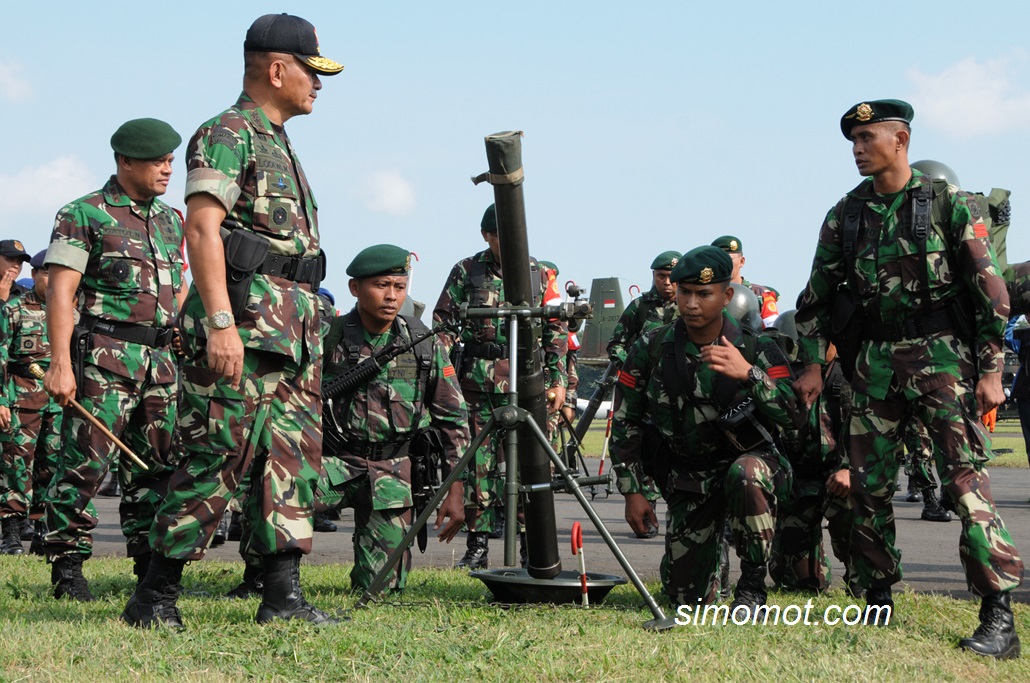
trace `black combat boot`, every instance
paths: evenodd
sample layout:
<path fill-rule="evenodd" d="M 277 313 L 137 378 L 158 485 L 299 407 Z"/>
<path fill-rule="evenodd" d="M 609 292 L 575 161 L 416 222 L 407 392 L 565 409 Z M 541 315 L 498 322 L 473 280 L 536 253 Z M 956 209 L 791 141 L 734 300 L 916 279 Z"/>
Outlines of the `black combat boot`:
<path fill-rule="evenodd" d="M 168 628 L 178 631 L 185 630 L 176 603 L 181 590 L 181 577 L 186 560 L 165 557 L 159 553 L 151 553 L 148 570 L 128 602 L 121 616 L 122 620 L 132 626 L 139 628 Z"/>
<path fill-rule="evenodd" d="M 235 511 L 231 513 L 230 523 L 228 529 L 228 533 L 227 537 L 229 541 L 241 541 L 243 533 L 242 514 Z"/>
<path fill-rule="evenodd" d="M 27 517 L 22 517 L 21 522 L 20 539 L 23 541 L 31 541 L 34 534 L 34 525 L 32 520 Z"/>
<path fill-rule="evenodd" d="M 730 613 L 739 606 L 745 606 L 752 612 L 757 607 L 766 604 L 767 595 L 765 585 L 766 565 L 753 563 L 747 560 L 741 560 L 741 576 L 734 590 L 734 599 L 730 606 Z"/>
<path fill-rule="evenodd" d="M 1019 658 L 1021 650 L 1020 641 L 1015 631 L 1014 620 L 1008 591 L 983 597 L 979 613 L 980 625 L 971 637 L 960 640 L 959 647 L 965 650 L 970 650 L 977 654 L 1002 659 Z"/>
<path fill-rule="evenodd" d="M 52 562 L 51 579 L 54 588 L 54 597 L 58 599 L 64 597 L 83 602 L 92 602 L 96 599 L 90 591 L 87 581 L 82 572 L 82 566 L 87 557 L 78 553 L 62 556 Z"/>
<path fill-rule="evenodd" d="M 313 529 L 315 532 L 326 533 L 331 533 L 336 532 L 338 528 L 337 525 L 330 520 L 327 515 L 320 513 L 315 513 L 313 520 Z"/>
<path fill-rule="evenodd" d="M 293 552 L 263 556 L 264 589 L 262 595 L 263 599 L 256 615 L 256 622 L 265 623 L 278 619 L 296 619 L 319 625 L 339 624 L 340 620 L 329 615 L 320 609 L 306 602 L 301 592 L 299 570 L 301 556 L 299 552 Z"/>
<path fill-rule="evenodd" d="M 729 551 L 729 543 L 725 538 L 721 538 L 720 564 L 719 577 L 720 581 L 719 596 L 722 600 L 728 598 L 731 593 L 729 581 L 730 570 Z"/>
<path fill-rule="evenodd" d="M 7 555 L 20 555 L 24 553 L 24 549 L 21 538 L 22 517 L 5 517 L 0 524 L 2 528 L 2 542 L 0 542 L 0 554 Z"/>
<path fill-rule="evenodd" d="M 252 597 L 258 597 L 262 596 L 264 587 L 263 576 L 263 563 L 260 557 L 248 555 L 244 558 L 245 564 L 245 568 L 242 582 L 226 594 L 226 597 L 232 599 L 246 599 Z"/>
<path fill-rule="evenodd" d="M 936 487 L 930 487 L 923 490 L 923 494 L 924 506 L 921 515 L 921 519 L 926 521 L 943 522 L 949 522 L 953 519 L 951 513 L 943 507 L 936 493 Z"/>
<path fill-rule="evenodd" d="M 119 497 L 121 494 L 121 489 L 117 472 L 110 472 L 105 484 L 97 491 L 97 495 L 103 497 Z"/>
<path fill-rule="evenodd" d="M 892 597 L 892 588 L 883 588 L 867 589 L 866 594 L 867 607 L 864 617 L 864 623 L 867 625 L 888 626 L 891 620 L 894 616 L 894 603 Z M 869 608 L 881 608 L 871 610 Z"/>
<path fill-rule="evenodd" d="M 922 492 L 916 487 L 912 477 L 908 477 L 908 483 L 906 501 L 911 503 L 920 502 L 924 500 Z"/>
<path fill-rule="evenodd" d="M 46 524 L 45 519 L 40 519 L 35 521 L 34 526 L 34 535 L 29 550 L 30 554 L 42 556 L 45 555 L 45 537 L 48 531 Z"/>
<path fill-rule="evenodd" d="M 137 587 L 139 586 L 147 575 L 153 554 L 152 552 L 147 552 L 144 554 L 133 557 L 134 565 L 133 572 L 137 579 Z"/>
<path fill-rule="evenodd" d="M 210 547 L 215 548 L 225 544 L 228 537 L 229 525 L 229 520 L 227 515 L 223 514 L 222 518 L 217 526 L 212 538 Z"/>
<path fill-rule="evenodd" d="M 467 537 L 467 549 L 465 554 L 461 560 L 454 566 L 459 569 L 467 569 L 471 570 L 488 568 L 488 549 L 489 535 L 487 532 L 479 532 L 469 531 Z"/>
<path fill-rule="evenodd" d="M 493 527 L 488 533 L 489 539 L 503 539 L 505 534 L 505 525 L 506 523 L 504 507 L 497 507 L 495 514 L 495 519 Z"/>

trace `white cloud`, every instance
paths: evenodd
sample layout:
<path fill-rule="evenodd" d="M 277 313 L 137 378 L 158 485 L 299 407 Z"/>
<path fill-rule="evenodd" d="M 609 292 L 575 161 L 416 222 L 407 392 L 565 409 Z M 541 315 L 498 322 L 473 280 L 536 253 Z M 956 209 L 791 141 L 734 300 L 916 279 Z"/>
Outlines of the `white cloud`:
<path fill-rule="evenodd" d="M 18 63 L 0 62 L 0 94 L 5 99 L 12 102 L 22 102 L 30 99 L 33 95 L 33 91 L 29 83 L 21 77 L 22 66 Z"/>
<path fill-rule="evenodd" d="M 1026 55 L 1020 52 L 993 60 L 982 61 L 969 57 L 951 65 L 936 73 L 929 74 L 910 68 L 907 76 L 917 89 L 911 98 L 918 117 L 933 127 L 963 138 L 999 133 L 1027 126 L 1030 122 L 1030 90 L 1026 85 L 1027 62 Z"/>
<path fill-rule="evenodd" d="M 416 202 L 415 192 L 412 184 L 397 171 L 378 171 L 371 174 L 362 185 L 361 197 L 367 210 L 377 213 L 383 213 L 394 216 L 407 216 L 413 212 Z"/>
<path fill-rule="evenodd" d="M 42 210 L 51 215 L 67 202 L 96 188 L 97 180 L 87 165 L 74 156 L 64 156 L 37 166 L 24 168 L 13 174 L 0 174 L 0 187 L 5 187 L 5 205 L 8 211 L 36 212 Z"/>

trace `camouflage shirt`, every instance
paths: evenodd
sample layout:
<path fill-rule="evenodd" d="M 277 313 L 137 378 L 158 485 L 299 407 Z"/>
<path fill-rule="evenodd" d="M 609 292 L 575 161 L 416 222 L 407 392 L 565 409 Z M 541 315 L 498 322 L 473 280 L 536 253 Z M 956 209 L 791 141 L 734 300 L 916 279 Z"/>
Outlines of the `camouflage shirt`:
<path fill-rule="evenodd" d="M 68 267 L 82 274 L 79 298 L 79 312 L 99 318 L 150 327 L 169 327 L 174 325 L 179 311 L 175 295 L 184 285 L 183 229 L 180 214 L 157 198 L 141 203 L 130 198 L 113 176 L 102 189 L 72 202 L 59 211 L 45 260 L 46 264 Z M 134 380 L 148 379 L 155 384 L 175 383 L 177 367 L 172 347 L 154 348 L 133 342 L 122 341 L 95 332 L 87 361 L 106 370 Z"/>
<path fill-rule="evenodd" d="M 283 127 L 274 125 L 246 94 L 242 94 L 234 106 L 202 125 L 190 141 L 186 153 L 187 173 L 185 197 L 204 192 L 217 199 L 228 212 L 221 226 L 227 230 L 249 230 L 269 239 L 272 254 L 312 257 L 319 255 L 319 238 L 317 224 L 317 204 L 297 156 Z M 258 273 L 251 286 L 249 298 L 238 328 L 244 346 L 287 356 L 296 362 L 301 359 L 306 344 L 310 356 L 317 356 L 319 347 L 318 302 L 309 285 Z M 204 306 L 194 286 L 184 306 L 183 331 L 203 337 Z"/>
<path fill-rule="evenodd" d="M 630 348 L 615 390 L 611 446 L 612 462 L 617 471 L 619 491 L 623 493 L 643 493 L 640 456 L 642 426 L 652 422 L 674 451 L 670 480 L 674 489 L 706 493 L 719 473 L 724 471 L 740 455 L 728 443 L 714 422 L 725 409 L 715 403 L 714 390 L 717 373 L 700 360 L 700 348 L 687 338 L 685 345 L 686 369 L 694 378 L 694 386 L 686 388 L 693 398 L 678 397 L 675 406 L 665 386 L 664 359 L 659 347 L 673 340 L 680 322 L 652 330 Z M 736 399 L 753 398 L 759 421 L 772 432 L 793 426 L 798 417 L 787 361 L 774 340 L 759 336 L 756 341 L 754 365 L 763 371 L 763 381 L 753 386 L 744 382 L 739 383 Z M 743 334 L 737 322 L 724 312 L 720 336 L 724 336 L 746 355 Z"/>
<path fill-rule="evenodd" d="M 399 443 L 410 442 L 418 430 L 432 428 L 441 435 L 446 459 L 453 469 L 470 441 L 467 410 L 453 367 L 448 358 L 447 346 L 437 335 L 432 340 L 432 362 L 425 384 L 419 382 L 419 363 L 414 351 L 410 350 L 389 362 L 375 378 L 356 390 L 349 400 L 326 402 L 342 432 L 345 442 Z M 411 477 L 409 456 L 375 461 L 346 452 L 336 454 L 345 466 L 344 476 L 351 478 L 368 473 L 372 487 L 374 509 L 387 509 L 411 506 Z M 380 335 L 372 335 L 363 329 L 363 342 L 355 362 L 363 361 L 398 338 L 406 341 L 411 339 L 410 329 L 402 317 L 398 317 L 391 329 Z M 328 381 L 352 366 L 346 343 L 342 341 L 332 349 L 326 349 L 324 381 Z M 353 310 L 345 317 L 346 323 L 361 326 L 357 313 Z M 327 462 L 327 474 L 332 484 L 342 483 L 332 479 L 340 474 Z"/>
<path fill-rule="evenodd" d="M 875 194 L 871 180 L 864 181 L 831 209 L 822 226 L 809 281 L 799 303 L 796 322 L 803 357 L 824 364 L 832 309 L 837 287 L 853 274 L 859 305 L 865 313 L 889 323 L 904 321 L 955 297 L 968 295 L 963 307 L 972 311 L 975 330 L 971 339 L 961 338 L 949 330 L 902 341 L 862 341 L 851 386 L 875 398 L 885 398 L 894 376 L 907 396 L 911 398 L 977 374 L 1001 371 L 1004 360 L 1002 338 L 1009 309 L 1008 295 L 975 197 L 952 186 L 946 189 L 945 214 L 941 220 L 933 220 L 925 240 L 925 258 L 920 255 L 920 246 L 911 229 L 913 203 L 909 193 L 931 180 L 915 169 L 904 190 L 890 197 Z M 847 273 L 843 247 L 843 210 L 848 202 L 861 202 L 863 215 L 856 246 L 854 274 Z"/>
<path fill-rule="evenodd" d="M 472 307 L 499 307 L 504 300 L 504 294 L 500 263 L 495 260 L 491 251 L 487 249 L 456 264 L 452 269 L 434 310 L 433 317 L 435 322 L 457 320 L 460 303 L 467 303 Z M 464 390 L 488 393 L 509 393 L 509 358 L 494 359 L 478 358 L 467 352 L 459 369 L 461 385 Z M 568 350 L 567 326 L 559 320 L 544 321 L 542 332 L 544 379 L 546 386 L 568 386 L 565 361 Z M 507 320 L 485 319 L 469 319 L 463 322 L 459 340 L 466 344 L 494 343 L 507 350 Z M 540 304 L 549 299 L 547 276 L 540 268 Z"/>
<path fill-rule="evenodd" d="M 648 292 L 630 302 L 617 322 L 611 339 L 606 348 L 609 360 L 620 366 L 625 362 L 629 347 L 638 339 L 652 329 L 674 322 L 678 316 L 678 310 L 675 299 L 665 302 L 653 286 Z M 640 313 L 639 308 L 644 308 L 646 313 Z M 643 325 L 639 322 L 643 314 Z"/>
<path fill-rule="evenodd" d="M 44 390 L 41 380 L 23 376 L 30 364 L 35 363 L 45 371 L 50 365 L 50 348 L 47 335 L 45 304 L 32 289 L 0 306 L 0 367 L 4 370 L 5 380 L 0 387 L 0 406 L 39 411 L 56 412 L 60 410 L 55 401 Z"/>

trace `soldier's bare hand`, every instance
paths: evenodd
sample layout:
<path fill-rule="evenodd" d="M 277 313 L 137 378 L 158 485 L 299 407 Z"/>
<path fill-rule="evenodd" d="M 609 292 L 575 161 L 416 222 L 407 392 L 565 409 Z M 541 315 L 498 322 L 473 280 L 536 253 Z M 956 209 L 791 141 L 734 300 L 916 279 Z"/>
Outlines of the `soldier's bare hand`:
<path fill-rule="evenodd" d="M 850 471 L 847 469 L 842 469 L 830 475 L 826 482 L 826 489 L 832 495 L 842 498 L 846 498 L 850 492 Z"/>
<path fill-rule="evenodd" d="M 982 374 L 977 382 L 975 390 L 975 394 L 981 417 L 1004 403 L 1005 399 L 1001 376 L 1000 372 Z"/>
<path fill-rule="evenodd" d="M 20 271 L 20 265 L 19 268 L 10 268 L 4 271 L 0 279 L 0 299 L 7 301 L 9 298 L 12 287 Z"/>
<path fill-rule="evenodd" d="M 11 413 L 10 409 L 6 406 L 0 406 L 0 429 L 6 431 L 10 429 L 11 421 Z"/>
<path fill-rule="evenodd" d="M 550 414 L 556 413 L 564 404 L 566 392 L 566 388 L 559 386 L 554 386 L 547 390 L 547 413 Z"/>
<path fill-rule="evenodd" d="M 718 345 L 707 345 L 701 348 L 701 361 L 708 363 L 713 370 L 730 378 L 740 381 L 746 380 L 751 366 L 736 347 L 731 344 L 726 337 L 721 336 Z"/>
<path fill-rule="evenodd" d="M 636 535 L 649 535 L 652 529 L 658 527 L 658 521 L 654 511 L 644 495 L 637 493 L 625 494 L 625 519 Z"/>
<path fill-rule="evenodd" d="M 458 481 L 453 484 L 440 507 L 433 527 L 434 531 L 438 530 L 443 526 L 439 533 L 439 541 L 449 543 L 459 532 L 465 520 L 462 482 Z"/>
<path fill-rule="evenodd" d="M 806 365 L 806 367 L 800 377 L 794 382 L 793 387 L 798 399 L 802 401 L 808 410 L 820 394 L 823 388 L 822 366 L 816 363 Z"/>
<path fill-rule="evenodd" d="M 212 371 L 219 373 L 235 389 L 239 389 L 242 373 L 244 352 L 244 348 L 237 328 L 234 325 L 222 330 L 207 329 L 208 338 L 206 348 L 208 359 L 208 365 Z"/>
<path fill-rule="evenodd" d="M 74 397 L 77 389 L 75 377 L 71 367 L 52 363 L 44 375 L 43 382 L 44 388 L 61 407 L 67 406 Z"/>

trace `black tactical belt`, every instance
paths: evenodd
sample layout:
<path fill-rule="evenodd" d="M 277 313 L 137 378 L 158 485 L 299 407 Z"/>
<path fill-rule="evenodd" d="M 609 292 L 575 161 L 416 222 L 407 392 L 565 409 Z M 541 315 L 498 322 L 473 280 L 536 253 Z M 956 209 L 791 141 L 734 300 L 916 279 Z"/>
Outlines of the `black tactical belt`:
<path fill-rule="evenodd" d="M 503 346 L 496 343 L 489 342 L 487 343 L 465 343 L 463 350 L 466 356 L 481 359 L 493 360 L 506 359 L 509 355 L 507 346 Z"/>
<path fill-rule="evenodd" d="M 8 374 L 35 380 L 38 379 L 29 371 L 28 364 L 13 362 L 9 362 L 7 368 Z"/>
<path fill-rule="evenodd" d="M 952 315 L 948 308 L 942 308 L 935 311 L 917 313 L 902 321 L 887 322 L 873 319 L 869 319 L 864 322 L 862 336 L 874 342 L 893 342 L 920 338 L 955 328 Z"/>
<path fill-rule="evenodd" d="M 324 276 L 323 255 L 305 258 L 297 256 L 289 256 L 274 254 L 268 254 L 265 258 L 264 263 L 258 267 L 257 272 L 267 275 L 284 278 L 299 283 L 310 283 L 314 289 L 318 288 Z"/>
<path fill-rule="evenodd" d="M 140 344 L 155 348 L 163 348 L 171 345 L 175 330 L 171 327 L 152 327 L 97 318 L 87 314 L 83 314 L 80 320 L 80 326 L 85 328 L 90 332 L 104 335 L 116 339 Z"/>
<path fill-rule="evenodd" d="M 343 446 L 341 454 L 351 455 L 374 461 L 395 459 L 408 456 L 409 442 L 381 442 L 359 441 L 346 441 Z"/>

